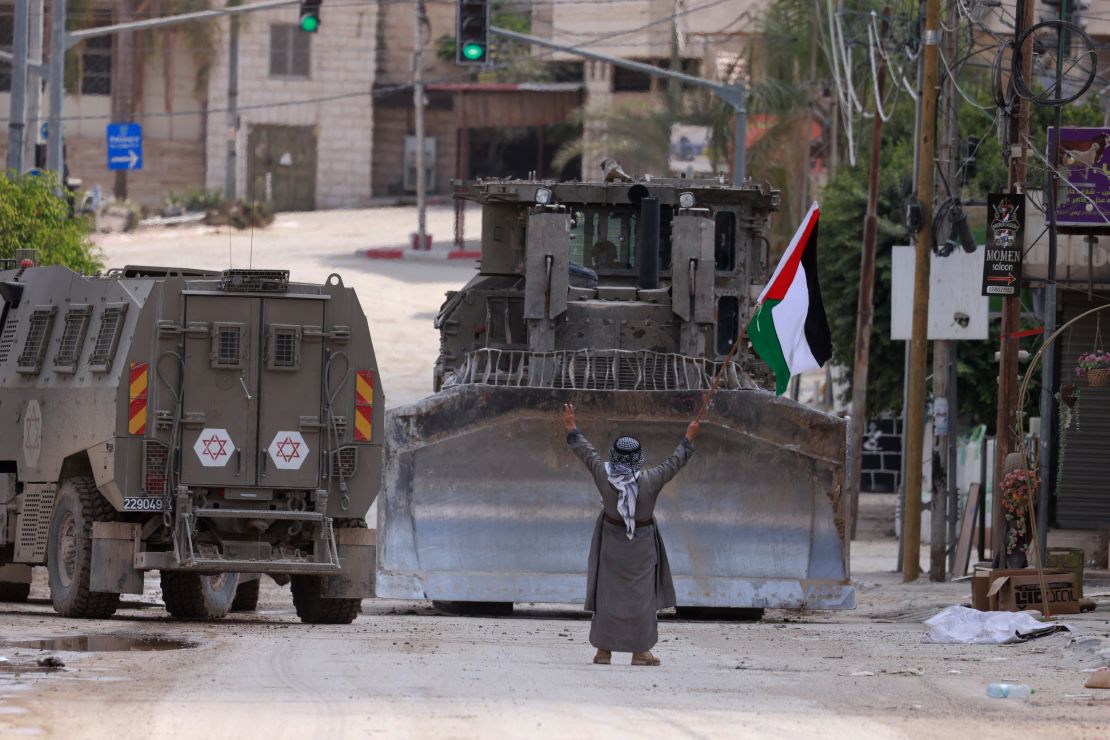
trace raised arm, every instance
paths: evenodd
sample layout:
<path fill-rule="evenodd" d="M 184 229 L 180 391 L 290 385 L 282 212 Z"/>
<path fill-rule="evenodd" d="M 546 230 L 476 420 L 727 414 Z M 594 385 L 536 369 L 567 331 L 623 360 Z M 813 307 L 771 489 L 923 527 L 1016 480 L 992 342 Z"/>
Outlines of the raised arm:
<path fill-rule="evenodd" d="M 563 412 L 563 423 L 564 429 L 567 433 L 567 442 L 574 454 L 580 459 L 595 478 L 600 474 L 604 464 L 595 449 L 578 429 L 573 405 L 564 403 Z"/>
<path fill-rule="evenodd" d="M 661 487 L 670 481 L 688 462 L 694 451 L 692 443 L 700 431 L 700 422 L 694 421 L 688 427 L 686 434 L 680 442 L 674 453 L 660 464 L 646 471 L 644 475 L 659 479 L 657 484 Z"/>

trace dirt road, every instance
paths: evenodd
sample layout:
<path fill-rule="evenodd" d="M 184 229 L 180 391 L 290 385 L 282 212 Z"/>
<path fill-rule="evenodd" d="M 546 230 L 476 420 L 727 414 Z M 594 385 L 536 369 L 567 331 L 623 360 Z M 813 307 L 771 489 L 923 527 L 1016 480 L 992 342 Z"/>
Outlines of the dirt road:
<path fill-rule="evenodd" d="M 362 615 L 349 627 L 308 627 L 297 622 L 287 590 L 265 580 L 260 612 L 206 624 L 173 622 L 158 604 L 157 580 L 148 582 L 146 604 L 132 600 L 113 620 L 82 622 L 54 617 L 42 583 L 36 583 L 32 604 L 0 607 L 4 643 L 0 665 L 0 734 L 79 738 L 338 738 L 377 735 L 392 737 L 889 737 L 1110 737 L 1110 693 L 1083 689 L 1084 669 L 1100 664 L 1096 651 L 1110 645 L 1107 612 L 1069 618 L 1086 637 L 1076 644 L 1064 633 L 1021 645 L 966 647 L 922 644 L 922 619 L 966 597 L 967 584 L 901 585 L 891 573 L 859 574 L 861 608 L 852 613 L 770 613 L 762 623 L 695 622 L 667 618 L 661 626 L 661 667 L 593 666 L 587 640 L 589 624 L 574 607 L 523 607 L 510 619 L 438 616 L 429 605 L 367 600 Z M 46 652 L 12 645 L 28 639 L 76 635 L 163 636 L 195 642 L 196 647 L 160 652 Z M 1030 700 L 996 700 L 985 697 L 986 683 L 1003 679 L 1030 684 L 1038 691 Z M 39 673 L 34 661 L 48 653 L 62 658 L 66 668 Z M 872 559 L 894 555 L 892 543 L 862 545 Z"/>

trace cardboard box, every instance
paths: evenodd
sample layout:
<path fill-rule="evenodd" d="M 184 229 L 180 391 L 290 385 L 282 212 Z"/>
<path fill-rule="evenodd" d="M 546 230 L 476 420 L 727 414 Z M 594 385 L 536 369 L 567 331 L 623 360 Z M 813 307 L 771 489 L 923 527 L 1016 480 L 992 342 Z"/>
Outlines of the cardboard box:
<path fill-rule="evenodd" d="M 1022 574 L 998 574 L 993 571 L 987 596 L 991 611 L 1020 611 L 1028 609 L 1043 611 L 1047 608 L 1048 615 L 1071 614 L 1079 613 L 1080 607 L 1075 574 L 1068 572 L 1045 573 L 1043 577 L 1048 591 L 1047 606 L 1042 598 L 1042 577 L 1033 569 L 1026 569 Z"/>
<path fill-rule="evenodd" d="M 993 569 L 977 566 L 971 579 L 972 607 L 981 611 L 1019 611 L 1027 609 L 1043 610 L 1040 589 L 1040 577 L 1035 569 Z M 1079 613 L 1078 587 L 1074 574 L 1058 568 L 1044 570 L 1049 590 L 1049 610 L 1054 614 Z"/>

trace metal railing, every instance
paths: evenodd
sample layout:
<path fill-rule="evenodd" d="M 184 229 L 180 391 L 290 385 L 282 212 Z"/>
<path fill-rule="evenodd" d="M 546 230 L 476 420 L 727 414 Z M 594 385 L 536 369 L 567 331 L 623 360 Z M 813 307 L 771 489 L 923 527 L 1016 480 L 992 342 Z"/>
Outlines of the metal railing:
<path fill-rule="evenodd" d="M 716 361 L 670 353 L 661 353 L 645 350 L 588 350 L 541 352 L 484 348 L 467 354 L 458 368 L 445 373 L 444 387 L 476 384 L 493 386 L 584 390 L 653 391 L 708 390 L 720 366 Z M 751 389 L 758 387 L 736 362 L 730 362 L 722 381 L 722 387 Z"/>

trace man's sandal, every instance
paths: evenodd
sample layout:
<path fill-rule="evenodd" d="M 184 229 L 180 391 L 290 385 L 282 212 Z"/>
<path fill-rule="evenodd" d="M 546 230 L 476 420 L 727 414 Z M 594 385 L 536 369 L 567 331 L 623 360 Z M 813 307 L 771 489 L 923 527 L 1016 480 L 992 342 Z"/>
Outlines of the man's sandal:
<path fill-rule="evenodd" d="M 642 653 L 634 653 L 631 660 L 631 665 L 636 666 L 660 666 L 662 662 L 649 651 L 646 651 Z"/>
<path fill-rule="evenodd" d="M 609 651 L 598 649 L 593 660 L 594 664 L 608 665 L 611 664 L 611 652 Z"/>

